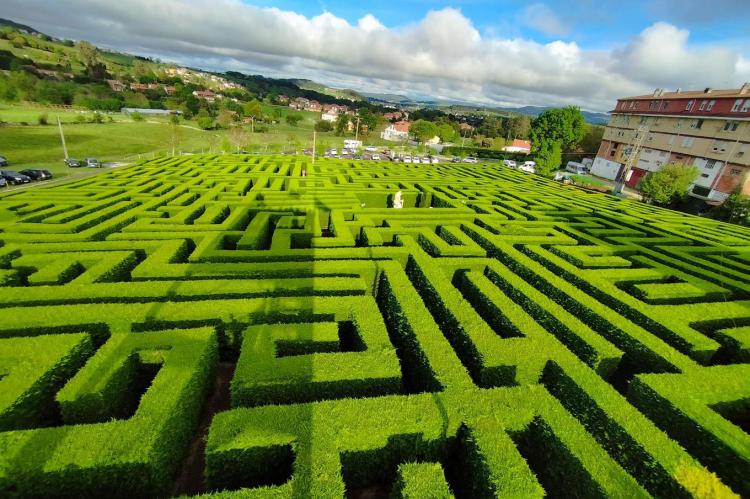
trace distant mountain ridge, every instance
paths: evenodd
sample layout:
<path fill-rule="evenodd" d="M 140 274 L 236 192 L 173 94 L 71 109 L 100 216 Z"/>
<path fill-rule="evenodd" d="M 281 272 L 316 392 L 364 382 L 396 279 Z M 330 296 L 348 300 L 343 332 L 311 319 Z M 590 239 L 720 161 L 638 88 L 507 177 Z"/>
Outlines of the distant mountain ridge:
<path fill-rule="evenodd" d="M 501 111 L 506 111 L 528 115 L 533 117 L 537 116 L 546 110 L 554 108 L 551 106 L 521 106 L 523 107 L 512 108 L 510 107 L 494 108 Z M 581 110 L 581 112 L 587 122 L 592 124 L 605 125 L 609 122 L 610 116 L 608 113 L 603 113 Z"/>

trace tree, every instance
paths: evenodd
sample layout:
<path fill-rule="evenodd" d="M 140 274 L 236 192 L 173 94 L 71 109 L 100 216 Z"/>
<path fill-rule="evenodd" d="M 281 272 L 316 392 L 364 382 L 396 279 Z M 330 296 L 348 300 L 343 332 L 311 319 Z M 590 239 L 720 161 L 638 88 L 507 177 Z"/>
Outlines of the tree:
<path fill-rule="evenodd" d="M 344 135 L 348 131 L 348 127 L 350 122 L 350 117 L 346 114 L 343 113 L 338 116 L 335 127 L 335 134 L 339 136 Z"/>
<path fill-rule="evenodd" d="M 303 118 L 302 115 L 298 114 L 287 114 L 285 118 L 285 122 L 291 126 L 297 127 L 300 122 Z"/>
<path fill-rule="evenodd" d="M 561 144 L 556 141 L 545 141 L 537 152 L 535 159 L 537 164 L 536 169 L 537 173 L 547 176 L 551 175 L 554 170 L 560 167 L 562 160 L 562 151 Z"/>
<path fill-rule="evenodd" d="M 244 104 L 243 109 L 243 115 L 247 117 L 251 117 L 255 119 L 261 119 L 263 116 L 263 111 L 261 103 L 256 99 L 255 99 Z"/>
<path fill-rule="evenodd" d="M 79 41 L 74 45 L 77 51 L 81 62 L 84 66 L 88 68 L 92 66 L 98 62 L 98 52 L 97 48 L 90 43 L 86 41 Z"/>
<path fill-rule="evenodd" d="M 46 112 L 41 114 L 38 117 L 38 124 L 41 125 L 47 125 L 48 123 L 48 115 Z"/>
<path fill-rule="evenodd" d="M 231 144 L 235 147 L 238 152 L 243 148 L 248 141 L 248 135 L 245 130 L 245 129 L 240 126 L 234 126 L 229 129 L 228 134 L 228 139 Z"/>
<path fill-rule="evenodd" d="M 750 196 L 741 194 L 739 190 L 732 194 L 719 206 L 712 210 L 712 214 L 716 219 L 736 224 L 750 227 Z"/>
<path fill-rule="evenodd" d="M 207 116 L 200 116 L 196 119 L 196 123 L 198 127 L 204 130 L 207 130 L 213 128 L 214 123 L 212 118 L 211 117 L 206 115 Z"/>
<path fill-rule="evenodd" d="M 604 132 L 604 126 L 585 124 L 585 134 L 580 146 L 580 150 L 582 154 L 596 154 L 598 150 L 602 140 Z"/>
<path fill-rule="evenodd" d="M 26 46 L 27 42 L 25 38 L 20 35 L 18 35 L 13 37 L 10 41 L 13 46 L 14 47 L 18 49 L 22 48 L 22 47 Z"/>
<path fill-rule="evenodd" d="M 431 139 L 437 135 L 437 128 L 435 124 L 429 121 L 425 120 L 418 120 L 413 122 L 409 128 L 409 133 L 414 136 L 416 140 L 420 142 L 424 142 Z"/>
<path fill-rule="evenodd" d="M 687 196 L 687 190 L 699 175 L 698 169 L 694 166 L 690 166 L 679 163 L 669 163 L 663 166 L 661 170 L 649 173 L 639 184 L 639 189 L 643 197 L 643 201 L 649 203 L 661 206 L 668 206 L 677 201 Z"/>
<path fill-rule="evenodd" d="M 479 134 L 483 135 L 490 138 L 501 137 L 505 135 L 505 133 L 502 121 L 499 117 L 495 116 L 487 116 L 477 130 Z"/>
<path fill-rule="evenodd" d="M 511 138 L 526 138 L 530 131 L 531 124 L 531 120 L 529 116 L 523 115 L 519 115 L 513 117 L 508 120 L 508 133 Z"/>
<path fill-rule="evenodd" d="M 443 143 L 451 142 L 456 139 L 457 134 L 455 129 L 448 123 L 442 123 L 437 126 L 437 134 L 440 138 Z"/>
<path fill-rule="evenodd" d="M 366 108 L 362 108 L 358 111 L 359 125 L 359 131 L 360 135 L 367 135 L 371 131 L 376 129 L 378 124 L 378 117 L 370 109 Z"/>
<path fill-rule="evenodd" d="M 319 132 L 329 132 L 333 130 L 333 126 L 331 122 L 323 120 L 320 120 L 315 124 L 314 129 Z"/>
<path fill-rule="evenodd" d="M 585 121 L 578 107 L 570 106 L 563 108 L 555 108 L 546 110 L 531 122 L 530 136 L 532 143 L 535 148 L 542 148 L 542 144 L 548 141 L 559 142 L 563 152 L 568 152 L 573 150 L 580 144 L 584 137 L 585 131 Z"/>
<path fill-rule="evenodd" d="M 217 124 L 222 128 L 228 128 L 233 122 L 235 118 L 236 114 L 228 109 L 222 109 L 219 113 L 216 119 Z"/>

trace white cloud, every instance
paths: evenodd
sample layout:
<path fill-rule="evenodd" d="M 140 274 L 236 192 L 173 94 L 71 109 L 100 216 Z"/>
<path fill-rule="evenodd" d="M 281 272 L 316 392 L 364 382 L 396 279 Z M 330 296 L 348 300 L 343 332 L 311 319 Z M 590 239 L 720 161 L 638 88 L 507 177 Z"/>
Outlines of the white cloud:
<path fill-rule="evenodd" d="M 386 27 L 372 15 L 363 16 L 355 26 L 329 12 L 310 18 L 274 8 L 260 8 L 244 4 L 237 0 L 123 0 L 114 3 L 95 0 L 3 0 L 3 15 L 56 35 L 81 39 L 142 54 L 158 56 L 192 66 L 209 69 L 253 72 L 276 76 L 313 78 L 325 83 L 376 92 L 403 93 L 486 103 L 546 105 L 578 104 L 589 110 L 611 110 L 617 97 L 650 92 L 655 87 L 735 86 L 750 80 L 750 63 L 740 54 L 727 48 L 695 47 L 688 43 L 689 33 L 666 23 L 654 24 L 625 45 L 610 51 L 585 50 L 573 42 L 557 41 L 545 44 L 526 39 L 483 34 L 458 10 L 449 8 L 428 12 L 420 22 L 400 27 Z"/>

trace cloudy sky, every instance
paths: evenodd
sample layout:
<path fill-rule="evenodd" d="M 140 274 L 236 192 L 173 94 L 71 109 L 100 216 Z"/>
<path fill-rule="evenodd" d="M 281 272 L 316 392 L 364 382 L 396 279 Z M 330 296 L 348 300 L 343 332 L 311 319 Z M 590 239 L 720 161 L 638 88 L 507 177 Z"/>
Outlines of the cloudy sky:
<path fill-rule="evenodd" d="M 617 97 L 647 93 L 656 88 L 736 88 L 750 78 L 750 0 L 550 0 L 544 1 L 458 0 L 450 2 L 423 0 L 376 1 L 312 0 L 257 1 L 223 0 L 2 0 L 1 16 L 30 25 L 52 35 L 92 41 L 96 44 L 211 70 L 233 70 L 270 76 L 309 78 L 329 85 L 365 91 L 503 105 L 550 105 L 575 104 L 589 110 L 604 111 L 611 109 Z"/>

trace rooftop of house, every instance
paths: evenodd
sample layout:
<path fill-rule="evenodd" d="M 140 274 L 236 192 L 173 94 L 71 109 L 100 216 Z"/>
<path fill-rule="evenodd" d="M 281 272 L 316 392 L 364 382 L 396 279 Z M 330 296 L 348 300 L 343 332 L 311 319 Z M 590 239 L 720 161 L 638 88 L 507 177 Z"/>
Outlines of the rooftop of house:
<path fill-rule="evenodd" d="M 750 83 L 746 83 L 737 89 L 713 89 L 708 87 L 702 90 L 692 90 L 684 91 L 678 88 L 676 91 L 668 92 L 661 89 L 657 89 L 651 94 L 627 97 L 622 98 L 618 100 L 631 100 L 674 99 L 718 98 L 735 98 L 750 97 Z"/>

